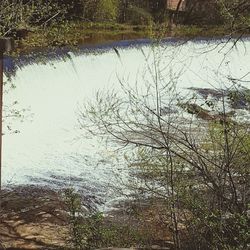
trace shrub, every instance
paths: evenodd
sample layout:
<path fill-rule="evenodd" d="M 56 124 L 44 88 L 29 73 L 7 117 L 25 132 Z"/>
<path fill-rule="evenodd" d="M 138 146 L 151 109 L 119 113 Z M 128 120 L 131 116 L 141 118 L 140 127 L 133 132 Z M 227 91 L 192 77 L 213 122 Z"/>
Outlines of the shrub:
<path fill-rule="evenodd" d="M 148 236 L 145 232 L 141 232 L 129 224 L 124 224 L 123 221 L 119 223 L 105 218 L 105 216 L 100 212 L 93 211 L 91 212 L 84 209 L 81 203 L 81 197 L 73 189 L 69 189 L 64 192 L 65 201 L 69 215 L 69 219 L 70 235 L 69 245 L 70 249 L 78 250 L 87 249 L 94 249 L 113 246 L 120 247 L 129 247 L 134 244 L 136 245 L 140 244 L 145 245 L 147 242 Z"/>

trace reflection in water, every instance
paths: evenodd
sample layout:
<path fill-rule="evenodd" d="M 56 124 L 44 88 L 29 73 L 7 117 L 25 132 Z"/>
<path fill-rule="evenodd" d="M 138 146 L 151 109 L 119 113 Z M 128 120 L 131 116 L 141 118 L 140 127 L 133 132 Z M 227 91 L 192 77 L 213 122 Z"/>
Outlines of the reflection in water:
<path fill-rule="evenodd" d="M 84 102 L 93 98 L 97 89 L 119 89 L 118 77 L 132 85 L 136 82 L 143 88 L 143 83 L 151 78 L 145 63 L 151 66 L 155 60 L 158 61 L 166 81 L 176 80 L 180 91 L 186 94 L 188 87 L 204 87 L 219 86 L 228 82 L 228 76 L 235 78 L 244 78 L 242 82 L 247 86 L 250 79 L 250 55 L 246 49 L 250 50 L 250 41 L 246 39 L 228 53 L 232 43 L 216 47 L 217 41 L 197 41 L 184 43 L 172 41 L 150 46 L 147 41 L 129 42 L 125 41 L 107 46 L 92 48 L 82 48 L 71 53 L 67 50 L 56 53 L 43 55 L 43 63 L 34 56 L 17 58 L 15 65 L 9 58 L 8 62 L 9 68 L 15 71 L 11 81 L 17 87 L 4 96 L 6 105 L 17 101 L 19 108 L 25 108 L 30 110 L 32 119 L 25 119 L 22 123 L 19 118 L 11 120 L 11 125 L 19 130 L 20 134 L 5 134 L 4 141 L 3 177 L 5 185 L 32 184 L 51 185 L 55 187 L 61 187 L 74 186 L 87 195 L 95 196 L 95 200 L 105 204 L 117 197 L 113 184 L 117 183 L 116 175 L 122 176 L 125 180 L 128 176 L 127 170 L 121 156 L 106 147 L 100 138 L 81 136 L 83 132 L 78 128 L 77 119 L 77 111 Z M 117 47 L 121 58 L 118 58 L 117 54 L 113 47 Z"/>

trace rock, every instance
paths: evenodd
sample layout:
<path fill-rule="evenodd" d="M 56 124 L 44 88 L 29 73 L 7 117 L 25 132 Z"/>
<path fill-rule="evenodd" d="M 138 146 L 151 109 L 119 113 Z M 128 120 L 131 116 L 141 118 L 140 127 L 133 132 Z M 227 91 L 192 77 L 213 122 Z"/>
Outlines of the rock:
<path fill-rule="evenodd" d="M 196 115 L 199 118 L 206 120 L 213 120 L 214 118 L 214 116 L 208 113 L 211 111 L 204 109 L 198 105 L 197 104 L 189 103 L 182 103 L 184 104 L 180 104 L 180 108 L 181 107 L 185 110 L 190 114 Z"/>

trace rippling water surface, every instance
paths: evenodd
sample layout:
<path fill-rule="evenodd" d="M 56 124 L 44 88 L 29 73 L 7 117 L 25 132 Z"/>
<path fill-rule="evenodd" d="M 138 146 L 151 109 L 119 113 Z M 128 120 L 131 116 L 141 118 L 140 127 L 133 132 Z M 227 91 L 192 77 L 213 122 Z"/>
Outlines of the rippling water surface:
<path fill-rule="evenodd" d="M 118 155 L 108 148 L 99 138 L 88 137 L 82 137 L 83 131 L 78 128 L 77 113 L 83 103 L 94 98 L 96 91 L 100 89 L 119 89 L 119 82 L 117 78 L 126 80 L 132 86 L 137 82 L 142 88 L 145 81 L 150 80 L 149 71 L 147 66 L 151 67 L 154 62 L 158 63 L 166 80 L 175 79 L 179 90 L 185 92 L 188 87 L 205 87 L 220 86 L 229 82 L 228 77 L 242 79 L 242 84 L 248 87 L 250 79 L 250 39 L 245 39 L 232 48 L 233 42 L 214 41 L 199 40 L 186 42 L 180 41 L 166 41 L 159 45 L 153 44 L 143 41 L 124 42 L 92 48 L 81 48 L 77 51 L 63 51 L 59 53 L 41 52 L 39 56 L 26 57 L 24 56 L 14 60 L 10 59 L 6 62 L 14 71 L 6 87 L 11 83 L 16 87 L 5 94 L 5 105 L 11 105 L 14 101 L 18 102 L 15 106 L 19 109 L 24 109 L 24 119 L 17 119 L 5 118 L 5 124 L 3 170 L 3 180 L 5 185 L 34 184 L 62 187 L 74 186 L 87 195 L 93 196 L 103 204 L 107 204 L 112 200 L 119 197 L 112 185 L 116 183 L 116 174 L 127 178 L 126 166 Z M 45 63 L 41 63 L 41 54 L 43 59 Z M 119 51 L 119 57 L 114 47 Z M 19 130 L 18 134 L 12 131 Z"/>

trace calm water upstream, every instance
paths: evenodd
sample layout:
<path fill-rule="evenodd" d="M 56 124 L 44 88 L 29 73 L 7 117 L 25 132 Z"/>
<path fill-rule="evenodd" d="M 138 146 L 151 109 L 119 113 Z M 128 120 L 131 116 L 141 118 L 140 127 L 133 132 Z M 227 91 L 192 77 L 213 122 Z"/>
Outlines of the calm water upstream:
<path fill-rule="evenodd" d="M 123 42 L 94 48 L 82 48 L 76 52 L 58 52 L 57 56 L 51 56 L 49 51 L 43 53 L 45 63 L 41 63 L 34 57 L 21 57 L 17 59 L 7 61 L 8 65 L 15 65 L 15 71 L 6 87 L 12 83 L 16 87 L 5 94 L 5 104 L 10 106 L 17 100 L 16 109 L 26 109 L 23 113 L 24 119 L 17 119 L 5 118 L 5 124 L 3 170 L 3 177 L 4 185 L 34 184 L 61 187 L 74 186 L 88 195 L 93 196 L 104 205 L 119 197 L 112 185 L 116 183 L 116 174 L 127 178 L 126 166 L 116 154 L 97 138 L 81 136 L 83 131 L 78 129 L 77 113 L 80 106 L 85 102 L 94 98 L 96 91 L 100 89 L 119 88 L 118 78 L 123 78 L 132 86 L 137 81 L 142 88 L 145 81 L 150 79 L 146 65 L 152 66 L 154 60 L 158 62 L 166 80 L 175 78 L 180 91 L 186 92 L 188 87 L 204 87 L 219 86 L 228 82 L 227 77 L 240 78 L 246 87 L 250 86 L 250 39 L 245 39 L 231 49 L 233 42 L 211 41 L 202 40 L 184 43 L 173 41 L 167 41 L 161 44 L 152 46 L 144 41 Z M 119 50 L 120 58 L 113 48 L 114 46 Z M 19 133 L 12 133 L 17 129 Z"/>

